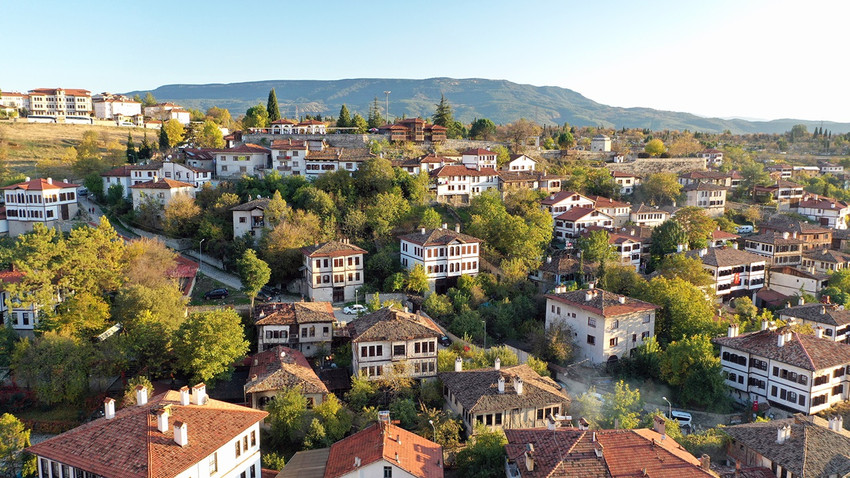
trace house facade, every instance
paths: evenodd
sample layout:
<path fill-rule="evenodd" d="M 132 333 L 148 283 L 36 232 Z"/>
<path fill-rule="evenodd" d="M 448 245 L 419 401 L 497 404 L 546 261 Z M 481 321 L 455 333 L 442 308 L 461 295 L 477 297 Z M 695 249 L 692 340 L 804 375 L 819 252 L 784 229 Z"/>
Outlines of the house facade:
<path fill-rule="evenodd" d="M 716 247 L 686 252 L 687 256 L 697 258 L 702 262 L 704 268 L 714 280 L 714 291 L 717 297 L 723 301 L 739 297 L 748 297 L 753 298 L 755 293 L 765 285 L 767 263 L 765 257 L 737 249 L 737 247 Z"/>
<path fill-rule="evenodd" d="M 816 221 L 820 226 L 835 229 L 848 229 L 847 218 L 850 213 L 850 206 L 845 202 L 814 194 L 804 196 L 797 206 L 796 212 L 807 217 L 811 220 Z"/>
<path fill-rule="evenodd" d="M 279 345 L 249 357 L 251 365 L 249 371 L 249 380 L 244 385 L 244 392 L 248 405 L 254 409 L 265 409 L 268 404 L 280 391 L 291 388 L 296 388 L 307 400 L 307 409 L 321 404 L 330 392 L 313 370 L 304 355 L 299 351 Z"/>
<path fill-rule="evenodd" d="M 734 399 L 745 403 L 758 401 L 790 411 L 806 414 L 814 414 L 850 399 L 850 345 L 839 343 L 816 336 L 797 333 L 786 327 L 771 329 L 765 321 L 761 331 L 739 334 L 737 325 L 730 325 L 727 336 L 713 339 L 721 348 L 721 364 L 726 385 L 730 387 Z"/>
<path fill-rule="evenodd" d="M 401 264 L 406 270 L 411 270 L 417 265 L 422 265 L 428 277 L 430 287 L 438 293 L 444 293 L 449 287 L 453 287 L 461 275 L 476 276 L 479 271 L 479 256 L 482 243 L 480 239 L 461 233 L 459 224 L 454 230 L 449 230 L 446 223 L 441 228 L 433 229 L 422 228 L 417 232 L 410 233 L 399 237 L 400 243 L 400 258 Z"/>
<path fill-rule="evenodd" d="M 633 174 L 619 171 L 612 171 L 612 176 L 615 182 L 620 188 L 620 195 L 629 195 L 634 193 L 635 189 L 640 183 L 640 177 Z"/>
<path fill-rule="evenodd" d="M 642 344 L 650 337 L 654 336 L 655 326 L 656 305 L 596 288 L 566 292 L 565 288 L 556 288 L 554 293 L 547 294 L 545 328 L 562 325 L 568 327 L 574 335 L 577 351 L 581 359 L 586 359 L 595 364 L 601 364 L 629 356 L 631 350 Z"/>
<path fill-rule="evenodd" d="M 814 251 L 807 251 L 803 253 L 802 267 L 822 273 L 827 273 L 831 271 L 837 271 L 850 267 L 850 254 L 828 249 Z"/>
<path fill-rule="evenodd" d="M 239 178 L 244 175 L 253 176 L 263 175 L 266 170 L 271 169 L 271 151 L 264 147 L 251 143 L 247 143 L 242 145 L 231 148 L 209 150 L 215 157 L 216 176 L 219 178 Z"/>
<path fill-rule="evenodd" d="M 802 251 L 803 241 L 797 237 L 797 232 L 791 233 L 762 232 L 761 234 L 746 237 L 744 244 L 744 249 L 749 252 L 763 256 L 767 258 L 768 265 L 777 265 L 779 266 L 786 265 L 794 266 L 802 264 Z"/>
<path fill-rule="evenodd" d="M 725 211 L 727 187 L 719 185 L 707 183 L 697 183 L 684 186 L 683 190 L 686 196 L 686 206 L 694 206 L 704 210 L 709 217 L 718 217 L 723 215 Z"/>
<path fill-rule="evenodd" d="M 478 148 L 464 151 L 461 155 L 461 163 L 462 165 L 472 169 L 478 169 L 487 168 L 495 170 L 497 169 L 497 153 L 486 149 Z"/>
<path fill-rule="evenodd" d="M 133 117 L 142 115 L 142 108 L 141 103 L 133 100 L 123 95 L 116 95 L 104 93 L 103 94 L 95 95 L 92 100 L 94 116 L 99 119 L 114 119 L 118 116 L 127 117 Z"/>
<path fill-rule="evenodd" d="M 438 201 L 454 203 L 467 203 L 472 198 L 490 189 L 499 189 L 499 173 L 492 167 L 473 168 L 462 165 L 445 165 L 430 172 L 432 187 Z"/>
<path fill-rule="evenodd" d="M 41 88 L 28 91 L 29 103 L 28 110 L 30 115 L 43 115 L 59 117 L 76 116 L 83 116 L 90 117 L 93 112 L 91 92 L 83 89 Z"/>
<path fill-rule="evenodd" d="M 183 125 L 188 125 L 190 122 L 190 113 L 182 107 L 172 103 L 166 102 L 144 107 L 144 116 L 152 119 L 161 121 L 164 123 L 172 119 L 175 119 Z"/>
<path fill-rule="evenodd" d="M 826 273 L 812 272 L 798 267 L 786 266 L 776 266 L 769 268 L 768 279 L 768 287 L 772 290 L 786 296 L 799 296 L 803 294 L 819 295 L 822 289 L 827 287 L 829 277 Z"/>
<path fill-rule="evenodd" d="M 500 169 L 507 171 L 511 171 L 515 172 L 519 171 L 530 172 L 535 171 L 537 162 L 531 158 L 523 154 L 512 154 L 510 160 Z"/>
<path fill-rule="evenodd" d="M 437 341 L 444 333 L 428 316 L 406 312 L 385 307 L 348 323 L 348 327 L 352 337 L 352 367 L 355 372 L 372 380 L 379 380 L 385 376 L 394 374 L 415 379 L 431 378 L 437 375 Z"/>
<path fill-rule="evenodd" d="M 639 204 L 634 206 L 633 204 L 630 215 L 630 221 L 638 226 L 645 226 L 653 228 L 668 220 L 671 216 L 670 212 L 656 207 L 651 207 L 644 204 Z"/>
<path fill-rule="evenodd" d="M 588 197 L 572 191 L 560 191 L 552 193 L 541 201 L 541 208 L 549 212 L 554 218 L 575 207 L 591 208 L 595 207 L 595 202 Z"/>
<path fill-rule="evenodd" d="M 606 214 L 612 217 L 614 226 L 618 227 L 622 226 L 629 221 L 631 213 L 631 204 L 624 202 L 613 200 L 603 196 L 588 196 L 594 203 L 595 209 L 602 213 Z"/>
<path fill-rule="evenodd" d="M 195 194 L 195 189 L 193 185 L 185 182 L 168 179 L 158 179 L 160 180 L 142 182 L 132 185 L 130 188 L 132 194 L 133 208 L 138 210 L 143 203 L 150 200 L 156 201 L 163 209 L 176 197 L 185 197 L 194 198 Z"/>
<path fill-rule="evenodd" d="M 802 248 L 803 251 L 826 249 L 832 248 L 833 236 L 839 234 L 841 230 L 836 230 L 810 223 L 806 221 L 789 217 L 785 215 L 775 215 L 769 221 L 759 224 L 759 233 L 766 233 L 774 232 L 781 233 L 788 233 L 793 236 L 796 232 L 796 238 L 803 241 Z"/>
<path fill-rule="evenodd" d="M 255 324 L 257 328 L 258 350 L 265 351 L 280 345 L 295 349 L 307 357 L 311 357 L 322 351 L 327 350 L 333 337 L 333 325 L 335 321 L 332 305 L 328 302 L 297 302 L 293 303 L 281 303 L 265 304 L 257 307 L 258 312 Z"/>
<path fill-rule="evenodd" d="M 266 229 L 266 225 L 264 212 L 268 205 L 270 199 L 266 198 L 259 198 L 229 209 L 231 210 L 233 222 L 233 238 L 236 239 L 245 235 L 249 235 L 256 240 L 260 238 L 264 229 Z"/>
<path fill-rule="evenodd" d="M 838 342 L 850 344 L 850 311 L 846 310 L 838 305 L 827 302 L 821 303 L 803 304 L 782 309 L 776 312 L 780 320 L 789 321 L 793 320 L 797 323 L 810 326 L 814 329 L 822 328 L 824 338 Z M 824 299 L 829 300 L 828 296 Z"/>
<path fill-rule="evenodd" d="M 580 236 L 583 231 L 592 226 L 610 229 L 614 227 L 614 218 L 593 208 L 575 207 L 555 217 L 554 224 L 554 238 L 570 242 L 569 239 L 574 239 Z"/>
<path fill-rule="evenodd" d="M 364 283 L 364 256 L 368 252 L 346 241 L 331 241 L 302 248 L 302 252 L 304 264 L 304 293 L 310 300 L 332 302 L 336 303 L 354 300 L 356 292 Z"/>
<path fill-rule="evenodd" d="M 50 178 L 44 179 L 31 179 L 27 177 L 24 182 L 4 187 L 5 212 L 8 226 L 8 233 L 12 237 L 32 231 L 34 224 L 41 223 L 48 227 L 54 227 L 58 221 L 71 219 L 76 216 L 79 210 L 77 199 L 77 184 L 54 180 Z"/>
<path fill-rule="evenodd" d="M 12 270 L 10 271 L 0 271 L 0 326 L 8 326 L 21 335 L 31 335 L 35 327 L 38 323 L 38 317 L 39 307 L 34 304 L 26 306 L 16 301 L 14 296 L 10 295 L 9 286 L 20 283 L 24 278 L 23 272 Z"/>

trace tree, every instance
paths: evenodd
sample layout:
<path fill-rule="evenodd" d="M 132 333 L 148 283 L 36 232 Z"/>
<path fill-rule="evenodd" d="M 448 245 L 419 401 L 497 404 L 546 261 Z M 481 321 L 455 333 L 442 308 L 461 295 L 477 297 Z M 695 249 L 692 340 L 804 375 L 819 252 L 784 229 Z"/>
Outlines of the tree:
<path fill-rule="evenodd" d="M 276 190 L 269 201 L 264 211 L 264 219 L 269 228 L 273 228 L 288 218 L 291 212 L 291 210 L 284 199 L 282 197 L 280 191 Z"/>
<path fill-rule="evenodd" d="M 450 105 L 443 94 L 441 94 L 441 99 L 439 103 L 435 105 L 436 109 L 432 118 L 433 124 L 448 128 L 454 121 L 452 109 Z"/>
<path fill-rule="evenodd" d="M 107 322 L 110 317 L 109 312 L 109 306 L 101 295 L 96 295 L 86 291 L 82 291 L 71 296 L 57 306 L 57 317 L 53 319 L 59 332 L 65 335 L 74 336 L 82 340 L 86 340 L 102 332 L 107 328 Z"/>
<path fill-rule="evenodd" d="M 488 141 L 493 139 L 496 134 L 496 125 L 490 120 L 486 118 L 481 118 L 474 121 L 470 127 L 469 134 L 471 139 L 482 140 Z"/>
<path fill-rule="evenodd" d="M 602 417 L 601 426 L 607 429 L 616 428 L 629 429 L 637 427 L 640 422 L 640 414 L 643 408 L 643 402 L 641 398 L 639 388 L 632 389 L 623 381 L 621 380 L 615 384 L 614 392 L 603 395 L 601 411 Z"/>
<path fill-rule="evenodd" d="M 384 121 L 382 117 L 380 112 L 380 108 L 377 97 L 374 97 L 374 101 L 370 106 L 369 112 L 367 120 L 367 125 L 369 129 L 377 128 L 383 125 Z"/>
<path fill-rule="evenodd" d="M 307 399 L 296 386 L 280 390 L 272 401 L 268 403 L 266 410 L 269 414 L 267 419 L 270 425 L 272 443 L 279 447 L 297 444 L 300 439 L 304 437 L 307 414 Z"/>
<path fill-rule="evenodd" d="M 712 218 L 708 217 L 704 209 L 694 206 L 688 206 L 678 210 L 672 220 L 678 222 L 686 232 L 690 249 L 701 249 L 707 247 L 712 233 L 716 228 L 716 224 Z"/>
<path fill-rule="evenodd" d="M 326 447 L 331 444 L 324 427 L 319 419 L 313 418 L 308 426 L 306 434 L 304 438 L 304 447 L 307 449 L 313 449 Z"/>
<path fill-rule="evenodd" d="M 153 106 L 157 104 L 157 100 L 151 92 L 147 92 L 144 97 L 142 101 L 142 106 L 145 107 Z"/>
<path fill-rule="evenodd" d="M 257 257 L 254 249 L 247 249 L 242 256 L 237 262 L 237 267 L 240 279 L 242 283 L 242 289 L 251 299 L 251 311 L 254 307 L 254 299 L 261 288 L 268 283 L 271 275 L 271 271 L 267 263 Z"/>
<path fill-rule="evenodd" d="M 148 287 L 166 286 L 170 280 L 165 273 L 176 266 L 176 253 L 167 247 L 164 242 L 156 238 L 147 238 L 143 237 L 126 243 L 125 251 L 124 268 L 123 272 L 126 278 L 127 285 L 142 285 Z"/>
<path fill-rule="evenodd" d="M 139 375 L 129 379 L 125 388 L 121 404 L 124 407 L 132 406 L 137 404 L 136 399 L 136 387 L 141 386 L 147 390 L 147 397 L 153 397 L 154 388 L 149 378 L 143 375 Z"/>
<path fill-rule="evenodd" d="M 651 156 L 655 157 L 659 156 L 665 152 L 666 148 L 663 142 L 659 139 L 655 138 L 648 141 L 645 145 L 644 151 Z"/>
<path fill-rule="evenodd" d="M 126 145 L 126 158 L 127 162 L 131 164 L 135 164 L 138 160 L 138 155 L 132 138 L 132 134 L 128 131 L 128 137 Z"/>
<path fill-rule="evenodd" d="M 269 114 L 265 106 L 259 104 L 248 109 L 242 122 L 244 128 L 262 128 L 267 126 L 269 121 Z"/>
<path fill-rule="evenodd" d="M 679 246 L 685 246 L 688 242 L 687 233 L 679 222 L 668 220 L 653 230 L 652 235 L 652 241 L 650 247 L 650 252 L 654 267 L 661 261 L 664 256 L 678 251 Z"/>
<path fill-rule="evenodd" d="M 429 289 L 428 277 L 423 266 L 420 264 L 416 264 L 413 269 L 409 271 L 406 287 L 407 290 L 421 295 L 428 291 Z"/>
<path fill-rule="evenodd" d="M 220 309 L 208 312 L 191 314 L 187 320 L 182 323 L 176 334 L 174 346 L 179 368 L 191 375 L 193 381 L 208 381 L 226 376 L 231 369 L 234 362 L 248 353 L 249 343 L 245 339 L 240 316 L 233 310 Z"/>
<path fill-rule="evenodd" d="M 172 148 L 176 146 L 182 142 L 185 134 L 185 130 L 182 124 L 177 119 L 170 119 L 164 124 L 163 128 L 168 139 L 168 146 Z"/>
<path fill-rule="evenodd" d="M 693 404 L 703 407 L 713 406 L 720 409 L 727 401 L 726 390 L 719 359 L 715 355 L 713 346 L 708 335 L 701 335 L 686 336 L 680 340 L 671 342 L 663 354 L 661 364 L 661 377 L 676 389 L 678 399 L 685 404 Z"/>
<path fill-rule="evenodd" d="M 165 128 L 163 123 L 160 128 L 158 138 L 158 145 L 160 150 L 163 151 L 167 150 L 169 148 L 169 144 L 168 135 Z"/>
<path fill-rule="evenodd" d="M 576 396 L 571 404 L 570 409 L 571 413 L 588 421 L 591 426 L 595 428 L 599 427 L 602 420 L 602 401 L 598 398 L 598 394 L 595 387 L 591 386 L 587 392 Z"/>
<path fill-rule="evenodd" d="M 346 105 L 342 104 L 336 123 L 337 128 L 346 128 L 352 126 L 352 122 L 350 114 L 348 109 Z"/>
<path fill-rule="evenodd" d="M 211 120 L 206 120 L 197 139 L 197 146 L 204 148 L 223 148 L 225 144 L 222 132 L 218 125 Z"/>
<path fill-rule="evenodd" d="M 560 133 L 557 139 L 557 143 L 561 149 L 568 149 L 575 145 L 575 139 L 573 135 L 569 131 L 565 131 Z"/>
<path fill-rule="evenodd" d="M 482 425 L 478 425 L 469 445 L 457 454 L 456 463 L 460 471 L 461 476 L 473 478 L 497 478 L 505 474 L 503 470 L 505 451 L 504 446 L 508 443 L 504 433 L 501 429 L 491 431 Z"/>
<path fill-rule="evenodd" d="M 706 298 L 704 291 L 684 279 L 677 277 L 670 279 L 659 276 L 638 286 L 634 294 L 636 298 L 652 303 L 661 307 L 656 314 L 656 335 L 660 343 L 666 344 L 684 337 L 697 334 L 707 334 L 712 336 L 719 332 L 722 326 L 714 321 L 715 312 L 712 302 Z"/>
<path fill-rule="evenodd" d="M 351 377 L 351 389 L 347 392 L 345 397 L 351 407 L 355 412 L 359 412 L 373 401 L 377 392 L 377 387 L 376 383 L 371 381 L 364 373 L 356 374 Z"/>
<path fill-rule="evenodd" d="M 431 207 L 428 207 L 423 210 L 420 222 L 420 227 L 423 227 L 427 229 L 435 229 L 440 227 L 442 219 L 439 213 Z"/>
<path fill-rule="evenodd" d="M 281 117 L 275 90 L 273 87 L 269 92 L 266 109 L 268 113 L 268 119 L 269 123 L 281 119 Z"/>
<path fill-rule="evenodd" d="M 32 342 L 28 339 L 23 339 L 16 344 L 13 353 L 11 366 L 18 380 L 34 391 L 38 399 L 45 404 L 68 403 L 77 403 L 88 389 L 89 379 L 88 374 L 89 368 L 87 348 L 83 342 L 51 332 L 46 332 L 40 337 L 35 338 Z"/>
<path fill-rule="evenodd" d="M 673 202 L 679 197 L 682 188 L 675 173 L 653 173 L 639 187 L 640 191 L 650 204 L 654 206 L 668 204 Z"/>
<path fill-rule="evenodd" d="M 505 131 L 508 137 L 514 145 L 514 148 L 519 148 L 525 146 L 527 140 L 532 137 L 539 136 L 541 131 L 541 129 L 539 125 L 524 118 L 520 118 L 520 119 L 508 125 Z"/>
<path fill-rule="evenodd" d="M 695 155 L 704 149 L 702 144 L 694 138 L 693 134 L 689 132 L 685 132 L 670 142 L 667 151 L 671 157 L 687 157 Z"/>
<path fill-rule="evenodd" d="M 163 227 L 166 233 L 172 237 L 191 237 L 196 232 L 202 216 L 201 208 L 197 205 L 192 197 L 187 195 L 179 195 L 172 198 L 165 207 L 163 213 Z"/>
<path fill-rule="evenodd" d="M 548 378 L 551 374 L 548 369 L 548 364 L 544 361 L 530 354 L 527 359 L 527 365 L 540 375 Z"/>
<path fill-rule="evenodd" d="M 592 231 L 578 240 L 578 246 L 581 252 L 583 260 L 587 263 L 595 262 L 599 262 L 599 270 L 597 275 L 601 276 L 607 262 L 615 260 L 616 257 L 609 241 L 610 237 L 608 231 L 604 230 Z"/>
<path fill-rule="evenodd" d="M 497 168 L 501 168 L 510 161 L 510 152 L 506 146 L 498 145 L 491 148 L 491 151 L 497 153 Z"/>
<path fill-rule="evenodd" d="M 30 446 L 30 430 L 26 429 L 23 423 L 11 414 L 5 413 L 0 418 L 0 473 L 3 477 L 14 478 L 19 476 L 28 477 L 33 476 L 37 471 L 37 465 L 34 456 L 27 453 L 23 450 Z"/>
<path fill-rule="evenodd" d="M 143 140 L 139 148 L 138 153 L 138 160 L 151 159 L 153 151 L 153 147 L 147 138 L 147 132 L 145 131 Z"/>
<path fill-rule="evenodd" d="M 656 270 L 665 278 L 672 279 L 677 277 L 689 282 L 698 287 L 708 286 L 714 283 L 713 277 L 703 268 L 702 261 L 696 257 L 689 257 L 683 254 L 668 254 L 663 257 Z"/>
<path fill-rule="evenodd" d="M 318 405 L 314 408 L 314 412 L 321 421 L 326 433 L 329 445 L 343 438 L 350 430 L 352 426 L 352 415 L 344 406 L 334 394 L 328 394 L 326 398 Z"/>

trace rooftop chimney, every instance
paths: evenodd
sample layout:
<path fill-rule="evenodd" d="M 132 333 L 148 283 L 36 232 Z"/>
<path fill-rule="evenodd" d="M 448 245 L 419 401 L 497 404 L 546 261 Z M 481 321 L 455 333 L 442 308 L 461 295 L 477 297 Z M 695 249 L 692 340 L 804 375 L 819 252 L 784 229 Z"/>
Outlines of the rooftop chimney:
<path fill-rule="evenodd" d="M 784 426 L 777 429 L 777 443 L 782 444 L 790 438 L 791 428 L 790 424 Z"/>
<path fill-rule="evenodd" d="M 589 290 L 585 292 L 585 300 L 586 302 L 591 300 L 593 297 L 593 292 Z"/>
<path fill-rule="evenodd" d="M 160 432 L 164 433 L 168 431 L 169 423 L 169 417 L 170 413 L 168 408 L 164 408 L 157 411 L 157 428 Z"/>
<path fill-rule="evenodd" d="M 455 227 L 455 231 L 456 233 L 460 233 L 461 231 L 460 232 L 461 227 L 459 223 L 456 223 Z"/>
<path fill-rule="evenodd" d="M 824 332 L 824 331 L 823 327 L 819 326 L 815 328 L 815 336 L 818 338 L 823 338 Z"/>
<path fill-rule="evenodd" d="M 190 396 L 189 387 L 187 386 L 183 386 L 180 390 L 180 405 L 185 406 L 189 405 L 190 401 Z"/>
<path fill-rule="evenodd" d="M 29 177 L 25 177 L 25 182 L 27 182 L 31 181 L 31 178 Z"/>
<path fill-rule="evenodd" d="M 205 388 L 205 383 L 199 383 L 192 388 L 192 402 L 196 405 L 204 405 L 207 400 Z"/>
<path fill-rule="evenodd" d="M 47 183 L 52 185 L 53 183 L 53 179 L 49 177 L 46 180 Z"/>
<path fill-rule="evenodd" d="M 700 466 L 702 469 L 707 471 L 710 470 L 710 464 L 711 460 L 709 455 L 707 454 L 702 454 L 700 458 Z"/>
<path fill-rule="evenodd" d="M 621 294 L 618 298 L 619 303 L 621 304 L 625 304 L 626 302 L 626 296 L 622 295 Z"/>
<path fill-rule="evenodd" d="M 457 357 L 455 361 L 455 372 L 458 372 L 462 371 L 463 364 L 463 360 L 459 357 Z"/>
<path fill-rule="evenodd" d="M 514 387 L 518 396 L 523 394 L 523 381 L 521 378 L 517 378 L 514 383 Z"/>
<path fill-rule="evenodd" d="M 786 337 L 784 332 L 780 332 L 777 336 L 777 346 L 779 347 L 783 347 L 785 343 L 785 339 Z"/>
<path fill-rule="evenodd" d="M 843 430 L 843 416 L 837 415 L 828 419 L 828 427 L 829 429 L 839 433 Z"/>
<path fill-rule="evenodd" d="M 739 332 L 739 325 L 737 324 L 731 324 L 728 326 L 728 330 L 727 337 L 733 338 L 738 336 Z"/>
<path fill-rule="evenodd" d="M 496 371 L 500 370 L 500 366 L 501 362 L 500 358 L 497 357 L 494 362 L 494 367 Z"/>
<path fill-rule="evenodd" d="M 177 445 L 184 447 L 188 444 L 188 438 L 187 427 L 186 423 L 179 421 L 174 421 L 174 440 Z"/>
<path fill-rule="evenodd" d="M 107 419 L 113 419 L 115 416 L 115 401 L 112 397 L 108 397 L 104 399 L 104 417 Z"/>
<path fill-rule="evenodd" d="M 426 230 L 423 226 L 420 230 L 420 232 L 423 236 L 426 232 Z"/>
<path fill-rule="evenodd" d="M 500 376 L 498 379 L 498 393 L 500 394 L 504 394 L 505 385 L 505 381 L 504 377 Z"/>
<path fill-rule="evenodd" d="M 534 471 L 534 460 L 533 458 L 534 448 L 533 444 L 529 443 L 526 448 L 527 448 L 524 454 L 525 460 L 525 466 L 529 472 Z"/>
<path fill-rule="evenodd" d="M 387 410 L 383 410 L 378 412 L 378 416 L 379 422 L 386 423 L 384 424 L 389 424 L 390 422 L 390 412 Z"/>
<path fill-rule="evenodd" d="M 442 225 L 442 229 L 448 229 L 448 226 L 447 228 L 448 224 L 447 223 L 443 223 Z"/>
<path fill-rule="evenodd" d="M 804 305 L 805 303 L 805 299 L 801 296 L 800 296 L 798 301 L 798 305 Z"/>
<path fill-rule="evenodd" d="M 142 385 L 138 385 L 135 390 L 136 402 L 137 405 L 140 406 L 146 405 L 148 400 L 148 393 L 146 388 Z"/>
<path fill-rule="evenodd" d="M 553 262 L 552 261 L 552 257 L 551 256 L 547 256 L 546 262 L 549 263 Z"/>
<path fill-rule="evenodd" d="M 762 320 L 761 323 L 761 330 L 763 331 L 768 329 L 769 325 L 769 321 L 767 320 Z"/>
<path fill-rule="evenodd" d="M 361 466 L 361 460 L 359 457 L 355 457 L 354 460 L 354 467 L 356 468 Z"/>

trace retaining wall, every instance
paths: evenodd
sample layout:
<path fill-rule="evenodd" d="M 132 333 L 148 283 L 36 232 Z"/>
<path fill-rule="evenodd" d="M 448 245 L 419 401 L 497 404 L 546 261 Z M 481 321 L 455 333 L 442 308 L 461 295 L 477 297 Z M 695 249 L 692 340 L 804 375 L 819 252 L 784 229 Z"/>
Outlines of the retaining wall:
<path fill-rule="evenodd" d="M 697 170 L 705 170 L 705 160 L 701 158 L 636 158 L 634 162 L 614 163 L 606 163 L 605 167 L 610 170 L 628 173 L 643 177 L 656 173 L 667 172 L 679 173 Z"/>

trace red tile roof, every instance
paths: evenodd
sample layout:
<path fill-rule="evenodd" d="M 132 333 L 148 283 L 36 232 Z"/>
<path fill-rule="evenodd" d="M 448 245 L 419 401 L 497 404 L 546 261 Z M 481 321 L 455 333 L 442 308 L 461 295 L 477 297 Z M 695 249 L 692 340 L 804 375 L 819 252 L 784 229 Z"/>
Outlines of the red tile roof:
<path fill-rule="evenodd" d="M 592 200 L 595 204 L 596 208 L 631 208 L 631 204 L 629 203 L 615 200 L 602 196 L 589 195 L 588 198 Z"/>
<path fill-rule="evenodd" d="M 634 178 L 639 177 L 633 174 L 619 171 L 612 171 L 612 176 L 616 178 L 617 177 L 630 178 Z"/>
<path fill-rule="evenodd" d="M 245 393 L 257 393 L 267 391 L 274 391 L 292 387 L 299 387 L 303 393 L 328 395 L 329 391 L 313 370 L 307 360 L 301 352 L 284 346 L 277 346 L 268 350 L 255 354 L 250 360 L 249 380 L 244 386 Z"/>
<path fill-rule="evenodd" d="M 250 143 L 246 143 L 236 147 L 231 148 L 213 149 L 208 150 L 216 153 L 268 153 L 271 151 L 266 148 L 256 144 Z"/>
<path fill-rule="evenodd" d="M 307 142 L 302 140 L 296 140 L 289 139 L 285 140 L 274 140 L 271 144 L 270 149 L 275 150 L 304 150 L 308 149 Z"/>
<path fill-rule="evenodd" d="M 740 236 L 732 233 L 725 232 L 718 228 L 712 231 L 712 240 L 716 241 L 719 240 L 732 240 L 740 238 Z"/>
<path fill-rule="evenodd" d="M 195 187 L 191 184 L 166 178 L 162 178 L 155 181 L 148 181 L 132 185 L 130 188 L 137 189 L 170 189 L 188 187 Z"/>
<path fill-rule="evenodd" d="M 301 253 L 308 257 L 335 257 L 362 254 L 367 254 L 367 251 L 355 245 L 340 241 L 333 240 L 331 241 L 302 248 Z"/>
<path fill-rule="evenodd" d="M 176 266 L 166 271 L 166 275 L 171 278 L 194 278 L 198 271 L 199 263 L 178 255 L 175 260 Z"/>
<path fill-rule="evenodd" d="M 611 317 L 619 315 L 642 311 L 650 311 L 660 308 L 659 306 L 643 301 L 624 296 L 596 288 L 588 290 L 579 290 L 562 293 L 545 294 L 545 297 L 560 302 L 606 317 Z M 587 293 L 593 295 L 587 301 Z M 625 301 L 620 303 L 621 298 Z"/>
<path fill-rule="evenodd" d="M 499 174 L 495 169 L 486 167 L 479 169 L 471 168 L 461 165 L 445 165 L 433 170 L 430 174 L 434 177 L 463 176 L 491 176 L 495 177 Z"/>
<path fill-rule="evenodd" d="M 848 204 L 845 202 L 836 200 L 831 198 L 814 195 L 805 196 L 800 202 L 798 208 L 810 208 L 828 210 L 839 211 L 843 209 L 848 208 Z"/>
<path fill-rule="evenodd" d="M 561 220 L 572 221 L 576 221 L 588 216 L 594 212 L 596 212 L 600 215 L 613 219 L 610 215 L 604 213 L 596 210 L 595 208 L 585 207 L 573 207 L 567 211 L 555 217 L 555 219 Z"/>
<path fill-rule="evenodd" d="M 5 290 L 5 284 L 16 284 L 21 282 L 25 276 L 23 272 L 19 271 L 0 271 L 0 291 Z"/>
<path fill-rule="evenodd" d="M 41 88 L 37 89 L 31 90 L 30 89 L 29 94 L 46 95 L 56 95 L 58 90 L 64 90 L 65 95 L 80 96 L 90 96 L 90 91 L 83 89 L 74 89 L 52 88 Z"/>
<path fill-rule="evenodd" d="M 49 179 L 36 178 L 32 180 L 4 187 L 3 189 L 8 190 L 19 189 L 35 191 L 40 190 L 58 189 L 67 188 L 75 188 L 79 186 L 76 184 L 70 183 Z"/>
<path fill-rule="evenodd" d="M 462 155 L 489 156 L 494 156 L 498 155 L 498 153 L 485 149 L 479 148 L 463 151 Z"/>
<path fill-rule="evenodd" d="M 420 436 L 388 423 L 373 425 L 332 445 L 325 470 L 324 478 L 336 478 L 356 471 L 355 458 L 359 458 L 361 468 L 373 463 L 383 460 L 418 478 L 443 478 L 442 446 Z"/>
<path fill-rule="evenodd" d="M 850 345 L 833 341 L 829 339 L 791 332 L 791 339 L 786 341 L 783 346 L 778 346 L 778 336 L 791 330 L 786 327 L 775 330 L 766 330 L 742 334 L 735 337 L 719 337 L 711 340 L 723 346 L 768 358 L 775 361 L 792 365 L 810 371 L 816 371 L 840 365 L 850 364 Z"/>
<path fill-rule="evenodd" d="M 129 406 L 117 411 L 113 419 L 100 418 L 28 448 L 29 452 L 103 476 L 129 478 L 172 478 L 205 459 L 214 452 L 267 416 L 266 412 L 207 398 L 205 405 L 180 405 L 180 392 L 172 390 L 154 397 L 145 406 Z M 171 425 L 166 433 L 158 432 L 155 411 L 169 405 L 171 409 L 169 420 Z M 187 424 L 188 446 L 182 447 L 175 443 L 172 428 L 177 421 Z"/>
<path fill-rule="evenodd" d="M 100 174 L 100 176 L 105 177 L 129 177 L 131 171 L 135 169 L 132 165 L 124 165 Z"/>
<path fill-rule="evenodd" d="M 571 196 L 578 195 L 582 198 L 590 200 L 587 196 L 582 195 L 574 191 L 562 191 L 555 193 L 551 194 L 541 201 L 541 205 L 552 205 L 560 202 L 571 197 Z"/>

